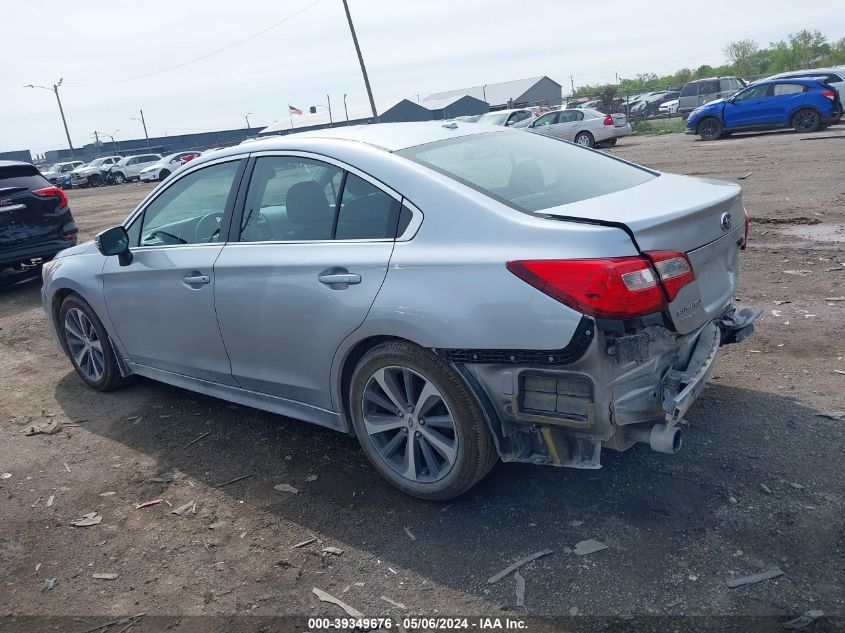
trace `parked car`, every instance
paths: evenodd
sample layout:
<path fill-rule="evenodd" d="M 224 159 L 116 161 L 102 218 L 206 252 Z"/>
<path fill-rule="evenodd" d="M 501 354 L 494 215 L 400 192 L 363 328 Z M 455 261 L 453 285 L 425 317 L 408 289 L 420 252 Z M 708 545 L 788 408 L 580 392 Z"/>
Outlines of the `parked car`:
<path fill-rule="evenodd" d="M 472 122 L 476 122 L 482 117 L 481 113 L 476 115 L 467 115 L 455 117 L 455 121 Z"/>
<path fill-rule="evenodd" d="M 673 115 L 677 114 L 679 105 L 679 100 L 680 99 L 676 98 L 665 102 L 660 105 L 658 110 L 660 114 L 669 115 Z"/>
<path fill-rule="evenodd" d="M 841 118 L 843 113 L 842 106 L 842 102 L 845 97 L 845 70 L 842 66 L 831 68 L 821 68 L 780 73 L 767 78 L 763 81 L 778 79 L 805 78 L 810 78 L 820 80 L 837 90 L 839 107 L 838 112 L 838 117 Z"/>
<path fill-rule="evenodd" d="M 677 100 L 679 97 L 679 91 L 662 91 L 651 95 L 641 100 L 630 110 L 631 118 L 644 119 L 660 114 L 660 106 L 667 101 Z"/>
<path fill-rule="evenodd" d="M 527 108 L 500 110 L 487 113 L 480 116 L 477 122 L 480 123 L 510 127 L 524 127 L 529 119 L 533 116 L 533 112 Z"/>
<path fill-rule="evenodd" d="M 182 151 L 171 154 L 148 166 L 140 170 L 139 175 L 139 181 L 148 182 L 159 180 L 163 180 L 174 171 L 183 165 L 182 158 L 190 156 L 195 157 L 199 155 L 196 151 Z"/>
<path fill-rule="evenodd" d="M 728 76 L 690 81 L 680 90 L 678 113 L 685 115 L 700 106 L 715 100 L 730 96 L 746 86 L 746 82 L 738 77 Z"/>
<path fill-rule="evenodd" d="M 57 180 L 63 175 L 68 175 L 76 168 L 82 165 L 83 161 L 70 161 L 52 164 L 49 169 L 43 172 L 41 172 L 43 176 L 51 184 L 57 184 Z"/>
<path fill-rule="evenodd" d="M 11 267 L 19 270 L 25 267 L 39 264 L 52 258 L 59 252 L 76 244 L 77 230 L 65 193 L 59 188 L 50 184 L 34 165 L 16 161 L 0 161 L 0 270 Z"/>
<path fill-rule="evenodd" d="M 597 144 L 615 145 L 618 139 L 631 134 L 632 130 L 624 114 L 615 113 L 607 115 L 596 110 L 585 108 L 581 109 L 553 111 L 536 118 L 525 128 L 530 132 L 552 136 L 573 142 L 584 147 L 593 147 Z"/>
<path fill-rule="evenodd" d="M 123 222 L 45 265 L 42 296 L 48 324 L 82 381 L 98 391 L 114 390 L 135 374 L 356 435 L 373 467 L 397 488 L 423 499 L 452 499 L 480 480 L 498 460 L 598 469 L 603 449 L 622 451 L 641 441 L 664 453 L 681 448 L 681 421 L 707 381 L 720 345 L 744 339 L 759 311 L 733 309 L 740 250 L 747 240 L 740 189 L 736 184 L 660 173 L 541 135 L 472 124 L 423 122 L 342 127 L 263 140 L 260 146 L 234 147 L 198 158 L 156 188 Z"/>
<path fill-rule="evenodd" d="M 737 131 L 786 127 L 792 127 L 801 132 L 810 133 L 835 120 L 836 114 L 841 107 L 837 92 L 831 86 L 814 79 L 784 79 L 756 83 L 730 97 L 700 107 L 690 113 L 686 123 L 686 134 L 697 134 L 704 140 L 714 140 Z"/>
<path fill-rule="evenodd" d="M 179 159 L 181 164 L 185 164 L 196 158 L 200 156 L 203 152 L 194 151 L 196 152 L 191 152 L 183 156 Z"/>
<path fill-rule="evenodd" d="M 141 170 L 156 163 L 163 158 L 157 154 L 146 154 L 143 155 L 124 157 L 109 170 L 108 175 L 109 182 L 116 184 L 121 184 L 124 182 L 139 179 Z"/>
<path fill-rule="evenodd" d="M 122 156 L 109 156 L 97 158 L 85 165 L 79 166 L 70 173 L 70 184 L 74 187 L 99 186 L 105 183 L 105 177 L 109 169 L 121 160 Z"/>

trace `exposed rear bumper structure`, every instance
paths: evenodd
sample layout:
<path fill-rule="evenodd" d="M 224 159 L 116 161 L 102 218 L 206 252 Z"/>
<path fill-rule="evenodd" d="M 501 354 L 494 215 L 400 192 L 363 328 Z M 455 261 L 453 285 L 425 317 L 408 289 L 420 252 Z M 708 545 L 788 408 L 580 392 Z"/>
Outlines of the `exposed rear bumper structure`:
<path fill-rule="evenodd" d="M 680 449 L 682 442 L 680 423 L 693 403 L 701 394 L 712 371 L 721 345 L 741 341 L 753 331 L 753 322 L 761 310 L 731 310 L 684 336 L 671 331 L 658 320 L 644 320 L 635 326 L 592 323 L 592 338 L 581 356 L 565 365 L 538 364 L 491 364 L 488 358 L 472 359 L 471 355 L 450 358 L 482 402 L 503 460 L 579 468 L 601 468 L 601 448 L 623 451 L 640 442 L 648 444 L 654 451 L 673 454 Z"/>
<path fill-rule="evenodd" d="M 52 240 L 35 244 L 29 244 L 15 245 L 7 247 L 0 245 L 0 269 L 11 266 L 14 266 L 22 263 L 34 265 L 53 258 L 58 252 L 76 245 L 77 241 L 75 235 L 71 240 L 60 239 Z"/>

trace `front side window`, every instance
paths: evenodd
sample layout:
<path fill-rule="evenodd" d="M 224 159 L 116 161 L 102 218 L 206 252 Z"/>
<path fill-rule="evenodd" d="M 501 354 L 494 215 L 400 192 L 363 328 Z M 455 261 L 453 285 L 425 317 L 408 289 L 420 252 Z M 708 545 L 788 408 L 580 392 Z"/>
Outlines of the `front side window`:
<path fill-rule="evenodd" d="M 332 236 L 342 170 L 335 166 L 311 159 L 295 157 L 262 157 L 257 159 L 250 181 L 241 224 L 240 241 L 278 241 L 331 240 Z"/>
<path fill-rule="evenodd" d="M 695 96 L 697 93 L 697 84 L 691 83 L 687 83 L 682 89 L 679 96 Z"/>
<path fill-rule="evenodd" d="M 739 102 L 749 100 L 764 98 L 768 95 L 769 85 L 759 85 L 747 89 L 737 94 L 734 100 Z"/>
<path fill-rule="evenodd" d="M 134 235 L 140 234 L 140 246 L 150 246 L 205 243 L 222 241 L 221 224 L 240 162 L 236 160 L 203 168 L 182 177 L 167 188 L 147 206 L 140 219 L 140 230 L 133 230 L 139 219 L 129 228 L 130 244 L 134 244 Z"/>
<path fill-rule="evenodd" d="M 641 184 L 657 176 L 651 171 L 622 162 L 599 152 L 591 152 L 542 134 L 500 134 L 492 132 L 454 138 L 404 149 L 395 153 L 441 173 L 513 208 L 530 213 L 615 192 Z"/>
<path fill-rule="evenodd" d="M 795 94 L 799 94 L 805 92 L 805 86 L 800 84 L 785 83 L 783 84 L 776 84 L 773 88 L 773 95 L 778 96 Z"/>
<path fill-rule="evenodd" d="M 552 112 L 544 115 L 538 118 L 532 125 L 534 127 L 538 127 L 540 126 L 554 123 L 555 119 L 558 115 L 558 112 Z"/>

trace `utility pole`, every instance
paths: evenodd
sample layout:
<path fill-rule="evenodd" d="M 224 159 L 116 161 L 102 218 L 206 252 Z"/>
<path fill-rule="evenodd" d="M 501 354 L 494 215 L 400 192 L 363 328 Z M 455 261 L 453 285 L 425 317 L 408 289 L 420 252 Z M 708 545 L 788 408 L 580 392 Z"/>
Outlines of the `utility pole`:
<path fill-rule="evenodd" d="M 327 98 L 328 110 L 330 118 L 330 123 L 329 127 L 332 127 L 333 123 L 333 120 L 331 107 L 330 96 L 331 95 L 327 94 Z"/>
<path fill-rule="evenodd" d="M 572 95 L 573 96 L 575 95 L 574 82 L 574 78 L 571 74 L 569 77 L 570 78 Z"/>
<path fill-rule="evenodd" d="M 250 114 L 254 114 L 250 112 L 243 115 L 245 119 L 247 131 L 248 133 L 251 127 L 248 117 Z"/>
<path fill-rule="evenodd" d="M 352 20 L 348 5 L 347 0 L 343 0 L 343 3 L 347 19 L 361 69 L 371 108 L 373 117 L 373 122 L 378 123 L 379 119 L 367 73 L 362 55 Z"/>
<path fill-rule="evenodd" d="M 346 101 L 347 95 L 348 94 L 344 93 L 343 98 L 344 108 L 347 126 L 349 125 L 349 121 L 347 105 Z"/>
<path fill-rule="evenodd" d="M 100 145 L 98 133 L 96 130 L 93 133 L 95 140 L 95 145 L 97 152 L 98 156 L 100 153 Z"/>
<path fill-rule="evenodd" d="M 53 84 L 52 88 L 43 86 L 30 84 L 22 87 L 37 88 L 48 90 L 52 90 L 55 94 L 59 108 L 70 151 L 71 159 L 75 159 L 75 155 L 73 145 L 70 137 L 67 123 L 60 98 L 58 88 L 63 84 L 63 78 L 60 78 L 58 82 Z"/>
<path fill-rule="evenodd" d="M 142 109 L 139 109 L 141 118 L 142 126 L 143 127 L 148 151 L 151 151 L 151 147 L 150 143 L 145 122 L 144 114 Z"/>

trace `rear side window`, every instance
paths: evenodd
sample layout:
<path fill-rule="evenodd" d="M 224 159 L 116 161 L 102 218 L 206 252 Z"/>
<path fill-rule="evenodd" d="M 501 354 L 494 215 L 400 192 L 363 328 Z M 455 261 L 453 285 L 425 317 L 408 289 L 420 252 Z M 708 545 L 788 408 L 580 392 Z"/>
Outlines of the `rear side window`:
<path fill-rule="evenodd" d="M 776 96 L 795 94 L 806 92 L 806 87 L 800 84 L 784 83 L 774 85 L 773 90 L 773 95 Z"/>
<path fill-rule="evenodd" d="M 599 152 L 589 151 L 547 136 L 533 133 L 497 133 L 493 132 L 454 138 L 400 150 L 397 154 L 437 171 L 515 209 L 530 213 L 619 191 L 647 182 L 658 176 L 654 172 L 622 162 Z"/>
<path fill-rule="evenodd" d="M 10 165 L 6 166 L 0 166 L 0 194 L 4 188 L 16 188 L 21 187 L 34 190 L 51 186 L 47 180 L 42 176 L 38 169 L 31 165 Z"/>
<path fill-rule="evenodd" d="M 346 177 L 338 216 L 335 239 L 378 239 L 393 238 L 396 234 L 396 229 L 401 205 L 396 199 L 356 175 L 349 173 Z"/>

